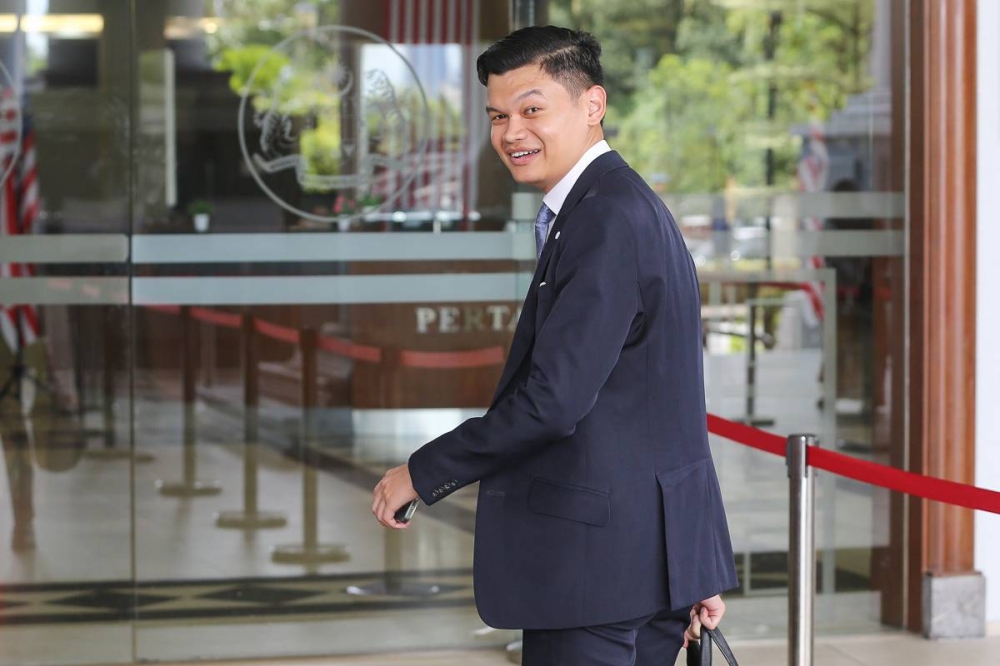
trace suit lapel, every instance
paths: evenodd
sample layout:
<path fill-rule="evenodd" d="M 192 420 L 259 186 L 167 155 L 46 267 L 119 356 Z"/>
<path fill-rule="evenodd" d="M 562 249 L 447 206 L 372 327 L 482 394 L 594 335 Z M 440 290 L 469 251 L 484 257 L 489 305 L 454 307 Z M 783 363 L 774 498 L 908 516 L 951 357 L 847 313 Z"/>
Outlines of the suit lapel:
<path fill-rule="evenodd" d="M 523 304 L 522 313 L 516 328 L 509 355 L 492 401 L 490 409 L 494 406 L 516 373 L 533 345 L 535 327 L 534 323 L 538 287 L 556 250 L 556 243 L 566 221 L 575 207 L 592 188 L 600 176 L 608 172 L 627 165 L 617 152 L 611 151 L 600 156 L 591 163 L 580 176 L 567 197 L 558 215 L 554 219 Z"/>

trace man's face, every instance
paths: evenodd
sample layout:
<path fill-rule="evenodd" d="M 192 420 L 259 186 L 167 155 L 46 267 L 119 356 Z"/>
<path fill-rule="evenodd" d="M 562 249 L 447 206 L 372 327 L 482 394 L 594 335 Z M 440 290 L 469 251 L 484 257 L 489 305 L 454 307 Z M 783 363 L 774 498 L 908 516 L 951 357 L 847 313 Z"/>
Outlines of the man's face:
<path fill-rule="evenodd" d="M 603 106 L 595 113 L 592 92 L 596 89 L 603 93 L 597 86 L 575 97 L 564 85 L 552 78 L 537 65 L 530 65 L 499 75 L 489 75 L 487 87 L 487 110 L 491 124 L 491 144 L 518 183 L 527 184 L 547 192 L 565 176 L 588 148 L 603 137 L 599 123 L 603 113 Z"/>

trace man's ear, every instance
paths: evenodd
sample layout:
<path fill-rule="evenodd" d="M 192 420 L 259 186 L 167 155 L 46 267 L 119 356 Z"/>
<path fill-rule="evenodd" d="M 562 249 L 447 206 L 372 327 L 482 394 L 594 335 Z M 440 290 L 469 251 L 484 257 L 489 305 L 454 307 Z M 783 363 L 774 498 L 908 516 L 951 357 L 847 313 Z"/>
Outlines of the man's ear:
<path fill-rule="evenodd" d="M 588 125 L 593 126 L 600 125 L 606 113 L 607 95 L 606 91 L 601 85 L 594 85 L 584 92 L 588 107 Z"/>

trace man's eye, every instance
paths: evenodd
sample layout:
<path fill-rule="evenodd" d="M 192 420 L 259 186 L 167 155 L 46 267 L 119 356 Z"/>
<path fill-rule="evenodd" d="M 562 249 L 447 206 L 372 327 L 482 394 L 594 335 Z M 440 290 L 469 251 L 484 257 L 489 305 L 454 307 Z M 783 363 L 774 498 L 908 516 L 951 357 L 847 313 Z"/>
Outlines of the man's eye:
<path fill-rule="evenodd" d="M 541 110 L 540 109 L 539 107 L 530 107 L 524 112 L 527 114 L 533 114 Z"/>
<path fill-rule="evenodd" d="M 506 116 L 502 114 L 498 114 L 491 117 L 491 122 L 495 123 L 501 120 L 503 120 Z"/>

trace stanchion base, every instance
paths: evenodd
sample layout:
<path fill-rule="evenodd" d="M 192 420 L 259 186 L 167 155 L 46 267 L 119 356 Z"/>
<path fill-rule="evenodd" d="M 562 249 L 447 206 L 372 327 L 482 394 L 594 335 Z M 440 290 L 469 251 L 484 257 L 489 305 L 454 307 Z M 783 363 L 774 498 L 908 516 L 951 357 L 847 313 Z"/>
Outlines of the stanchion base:
<path fill-rule="evenodd" d="M 107 461 L 128 459 L 132 459 L 137 463 L 147 463 L 151 462 L 155 459 L 151 454 L 145 453 L 133 453 L 127 449 L 109 448 L 100 448 L 86 451 L 84 456 L 91 459 Z"/>
<path fill-rule="evenodd" d="M 769 417 L 755 416 L 743 416 L 732 419 L 734 422 L 755 427 L 767 427 L 775 425 L 775 419 Z"/>
<path fill-rule="evenodd" d="M 349 586 L 344 590 L 347 594 L 355 596 L 382 596 L 405 597 L 430 597 L 441 593 L 441 587 L 438 585 L 419 583 L 382 580 L 362 586 Z"/>
<path fill-rule="evenodd" d="M 158 480 L 155 485 L 161 495 L 171 497 L 191 497 L 212 496 L 220 494 L 222 490 L 221 483 L 217 481 L 169 482 Z"/>
<path fill-rule="evenodd" d="M 522 664 L 522 648 L 523 646 L 522 641 L 516 641 L 506 645 L 506 652 L 508 661 L 515 664 Z"/>
<path fill-rule="evenodd" d="M 286 526 L 287 520 L 284 514 L 276 512 L 263 512 L 227 511 L 215 513 L 216 526 L 221 528 L 234 529 L 263 529 L 280 528 Z"/>
<path fill-rule="evenodd" d="M 291 564 L 295 565 L 343 562 L 351 559 L 345 546 L 337 544 L 327 545 L 319 545 L 313 548 L 308 548 L 300 543 L 274 547 L 271 553 L 271 561 L 277 564 Z"/>

